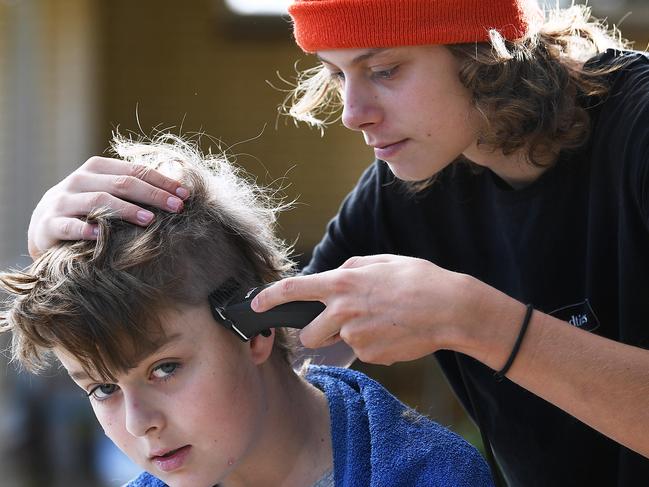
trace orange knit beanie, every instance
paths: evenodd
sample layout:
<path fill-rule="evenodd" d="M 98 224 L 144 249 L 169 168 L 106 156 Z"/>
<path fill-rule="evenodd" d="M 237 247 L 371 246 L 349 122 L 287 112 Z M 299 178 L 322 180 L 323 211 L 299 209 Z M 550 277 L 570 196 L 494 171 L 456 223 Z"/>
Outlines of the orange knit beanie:
<path fill-rule="evenodd" d="M 298 45 L 306 52 L 342 48 L 361 48 L 432 44 L 450 44 L 487 41 L 489 30 L 495 29 L 506 39 L 513 40 L 524 36 L 533 17 L 541 14 L 536 0 L 295 0 L 288 8 L 294 24 L 294 34 Z"/>

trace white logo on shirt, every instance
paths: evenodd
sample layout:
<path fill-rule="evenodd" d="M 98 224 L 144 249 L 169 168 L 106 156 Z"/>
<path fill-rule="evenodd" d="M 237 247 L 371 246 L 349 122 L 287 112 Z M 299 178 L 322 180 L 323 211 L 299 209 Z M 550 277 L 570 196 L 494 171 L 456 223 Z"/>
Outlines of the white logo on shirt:
<path fill-rule="evenodd" d="M 588 316 L 585 314 L 575 314 L 577 315 L 572 315 L 568 322 L 572 325 L 577 327 L 581 327 L 585 326 L 588 322 Z"/>
<path fill-rule="evenodd" d="M 600 326 L 600 322 L 591 305 L 589 299 L 585 298 L 583 301 L 573 304 L 563 306 L 549 313 L 549 314 L 569 323 L 571 325 L 586 331 L 593 331 Z"/>

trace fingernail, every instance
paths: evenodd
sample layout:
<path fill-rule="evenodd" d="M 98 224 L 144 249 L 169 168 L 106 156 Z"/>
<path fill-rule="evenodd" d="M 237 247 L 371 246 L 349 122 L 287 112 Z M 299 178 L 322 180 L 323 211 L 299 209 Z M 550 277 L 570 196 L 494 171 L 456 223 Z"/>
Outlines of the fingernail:
<path fill-rule="evenodd" d="M 254 310 L 252 311 L 258 311 L 258 309 L 259 305 L 260 305 L 258 296 L 257 296 L 252 300 L 251 304 L 251 308 Z"/>
<path fill-rule="evenodd" d="M 146 210 L 139 210 L 136 215 L 138 222 L 145 224 L 147 224 L 151 222 L 154 216 L 153 213 L 150 212 Z"/>
<path fill-rule="evenodd" d="M 167 201 L 167 208 L 173 211 L 176 212 L 182 207 L 182 201 L 179 199 L 175 197 L 169 197 Z"/>
<path fill-rule="evenodd" d="M 182 187 L 178 187 L 176 190 L 176 195 L 182 199 L 184 200 L 185 199 L 189 196 L 189 191 L 186 189 Z"/>
<path fill-rule="evenodd" d="M 98 237 L 99 235 L 99 227 L 95 226 L 92 228 L 92 232 L 93 236 Z"/>

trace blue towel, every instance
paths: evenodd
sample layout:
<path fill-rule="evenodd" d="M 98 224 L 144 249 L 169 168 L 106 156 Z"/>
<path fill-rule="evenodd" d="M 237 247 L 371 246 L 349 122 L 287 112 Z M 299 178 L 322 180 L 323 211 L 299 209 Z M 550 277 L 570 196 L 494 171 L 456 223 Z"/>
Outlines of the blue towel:
<path fill-rule="evenodd" d="M 379 384 L 365 375 L 354 370 L 320 366 L 310 366 L 306 379 L 324 392 L 329 402 L 334 462 L 335 483 L 336 487 L 406 487 L 411 486 L 480 487 L 493 485 L 487 464 L 476 449 L 454 433 L 405 406 Z"/>
<path fill-rule="evenodd" d="M 153 476 L 147 472 L 144 472 L 136 478 L 127 483 L 124 487 L 169 487 L 164 482 Z"/>

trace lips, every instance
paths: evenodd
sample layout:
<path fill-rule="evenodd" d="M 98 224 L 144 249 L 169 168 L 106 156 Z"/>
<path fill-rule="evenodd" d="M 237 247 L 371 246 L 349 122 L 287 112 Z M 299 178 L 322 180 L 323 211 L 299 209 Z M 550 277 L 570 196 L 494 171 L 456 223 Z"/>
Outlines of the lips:
<path fill-rule="evenodd" d="M 404 139 L 394 142 L 389 143 L 377 142 L 379 143 L 369 144 L 374 147 L 375 156 L 379 159 L 384 160 L 393 156 L 408 142 L 408 139 Z"/>
<path fill-rule="evenodd" d="M 186 445 L 177 449 L 167 450 L 161 450 L 153 452 L 149 459 L 161 470 L 165 472 L 169 472 L 180 468 L 184 465 L 191 450 L 191 445 Z"/>
<path fill-rule="evenodd" d="M 383 149 L 402 141 L 397 141 L 395 142 L 391 142 L 387 143 L 381 142 L 373 144 L 371 144 L 374 148 L 381 149 Z"/>

